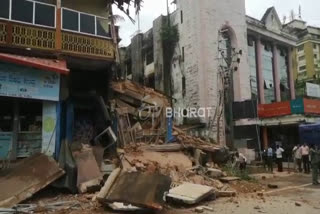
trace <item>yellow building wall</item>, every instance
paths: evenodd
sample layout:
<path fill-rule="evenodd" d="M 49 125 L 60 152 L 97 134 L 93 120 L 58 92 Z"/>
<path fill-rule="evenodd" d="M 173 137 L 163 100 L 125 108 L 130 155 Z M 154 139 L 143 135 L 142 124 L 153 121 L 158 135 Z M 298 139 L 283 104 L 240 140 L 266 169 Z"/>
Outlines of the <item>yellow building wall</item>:
<path fill-rule="evenodd" d="M 314 42 L 309 41 L 305 43 L 304 47 L 306 62 L 307 78 L 313 78 L 315 74 L 314 58 L 313 43 Z"/>

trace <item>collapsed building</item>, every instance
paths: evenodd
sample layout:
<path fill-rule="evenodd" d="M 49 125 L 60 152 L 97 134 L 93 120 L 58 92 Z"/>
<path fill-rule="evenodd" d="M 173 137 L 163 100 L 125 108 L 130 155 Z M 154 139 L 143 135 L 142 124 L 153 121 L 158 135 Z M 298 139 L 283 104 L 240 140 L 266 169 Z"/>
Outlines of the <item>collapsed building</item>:
<path fill-rule="evenodd" d="M 294 71 L 296 60 L 294 52 L 298 39 L 296 35 L 291 33 L 289 26 L 282 23 L 274 7 L 269 8 L 260 20 L 245 15 L 245 1 L 208 1 L 176 0 L 176 10 L 166 16 L 161 16 L 153 21 L 153 27 L 145 33 L 139 33 L 132 38 L 129 46 L 121 50 L 126 77 L 138 83 L 152 87 L 168 95 L 171 99 L 173 108 L 179 113 L 181 109 L 186 114 L 176 114 L 174 119 L 176 124 L 192 127 L 189 131 L 193 135 L 211 138 L 220 144 L 240 149 L 253 159 L 267 146 L 282 142 L 288 148 L 299 142 L 298 128 L 301 123 L 314 123 L 318 117 L 316 111 L 294 111 L 292 106 L 297 102 L 295 92 Z M 199 109 L 204 108 L 211 109 L 210 114 L 189 117 L 188 111 L 193 108 Z M 305 105 L 302 101 L 299 106 L 308 105 L 308 99 Z"/>

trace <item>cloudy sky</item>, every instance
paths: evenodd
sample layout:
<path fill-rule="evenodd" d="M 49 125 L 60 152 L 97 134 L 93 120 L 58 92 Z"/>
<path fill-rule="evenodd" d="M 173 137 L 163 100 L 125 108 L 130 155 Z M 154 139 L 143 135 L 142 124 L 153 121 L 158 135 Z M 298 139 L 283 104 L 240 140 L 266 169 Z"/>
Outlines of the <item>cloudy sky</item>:
<path fill-rule="evenodd" d="M 299 10 L 299 5 L 301 5 L 302 13 L 302 18 L 307 21 L 309 25 L 320 26 L 320 15 L 319 11 L 320 5 L 320 0 L 246 0 L 246 7 L 247 15 L 260 19 L 263 15 L 267 8 L 271 6 L 275 6 L 280 18 L 286 15 L 288 18 L 292 9 L 293 9 L 297 15 Z M 160 15 L 167 13 L 166 4 L 166 0 L 144 0 L 143 7 L 140 13 L 140 28 L 142 32 L 144 32 L 152 27 L 152 21 Z M 126 21 L 121 21 L 116 24 L 121 25 L 120 35 L 122 39 L 121 45 L 124 46 L 128 45 L 132 36 L 137 32 L 138 28 L 138 24 L 133 24 L 122 12 L 115 8 L 115 14 L 118 14 L 124 17 Z M 175 9 L 174 6 L 170 6 L 171 13 Z M 131 14 L 134 14 L 134 11 L 131 11 Z M 172 3 L 172 0 L 168 1 Z M 132 17 L 136 18 L 135 16 Z"/>

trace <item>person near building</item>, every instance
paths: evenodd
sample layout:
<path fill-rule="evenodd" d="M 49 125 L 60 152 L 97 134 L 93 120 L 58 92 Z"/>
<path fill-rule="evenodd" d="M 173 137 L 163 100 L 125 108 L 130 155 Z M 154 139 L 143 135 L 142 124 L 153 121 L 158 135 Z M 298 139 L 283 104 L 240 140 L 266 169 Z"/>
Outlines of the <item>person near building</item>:
<path fill-rule="evenodd" d="M 283 170 L 283 162 L 282 164 L 283 160 L 283 155 L 284 149 L 279 145 L 277 145 L 276 150 L 276 156 L 278 168 L 278 172 L 282 172 Z"/>
<path fill-rule="evenodd" d="M 236 152 L 235 157 L 236 166 L 238 166 L 241 172 L 242 171 L 246 169 L 247 159 L 242 153 Z"/>
<path fill-rule="evenodd" d="M 299 171 L 297 172 L 302 172 L 301 163 L 302 165 L 302 152 L 301 147 L 300 145 L 296 145 L 293 149 L 293 157 L 295 166 L 295 170 Z"/>
<path fill-rule="evenodd" d="M 305 142 L 304 144 L 301 148 L 302 157 L 304 172 L 307 174 L 311 173 L 310 172 L 310 167 L 309 154 L 310 150 L 308 145 Z"/>
<path fill-rule="evenodd" d="M 318 146 L 314 145 L 312 145 L 310 149 L 311 166 L 312 170 L 312 182 L 314 185 L 318 185 L 319 183 L 318 179 L 319 175 L 320 156 L 320 152 Z"/>
<path fill-rule="evenodd" d="M 267 150 L 267 154 L 268 170 L 269 172 L 273 173 L 273 153 L 274 153 L 272 148 L 270 145 Z"/>

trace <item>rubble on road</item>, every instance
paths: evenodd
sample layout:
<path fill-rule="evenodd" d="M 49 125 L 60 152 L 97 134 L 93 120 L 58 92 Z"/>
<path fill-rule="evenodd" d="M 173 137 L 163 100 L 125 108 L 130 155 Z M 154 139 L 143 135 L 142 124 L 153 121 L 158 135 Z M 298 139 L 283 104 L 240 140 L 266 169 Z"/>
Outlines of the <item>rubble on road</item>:
<path fill-rule="evenodd" d="M 120 203 L 130 204 L 137 207 L 148 209 L 160 210 L 163 208 L 164 202 L 163 197 L 165 192 L 168 192 L 171 184 L 171 180 L 170 177 L 155 173 L 128 172 L 121 172 L 116 178 L 116 179 L 108 190 L 102 193 L 100 192 L 98 197 L 100 202 L 104 203 L 111 204 L 115 202 Z M 106 192 L 106 196 L 101 200 L 101 195 L 104 195 Z"/>
<path fill-rule="evenodd" d="M 100 184 L 102 180 L 102 174 L 99 167 L 93 152 L 92 148 L 88 146 L 82 146 L 81 150 L 73 152 L 73 155 L 76 162 L 78 175 L 77 173 L 77 186 L 80 193 L 90 192 L 94 192 L 99 190 L 101 188 Z"/>
<path fill-rule="evenodd" d="M 59 178 L 65 173 L 58 165 L 55 160 L 43 154 L 38 154 L 31 157 L 27 158 L 21 163 L 6 175 L 4 177 L 0 177 L 0 188 L 1 192 L 0 197 L 0 207 L 6 208 L 10 208 L 26 199 L 30 197 L 34 194 Z"/>
<path fill-rule="evenodd" d="M 197 184 L 187 183 L 183 183 L 183 184 L 170 190 L 166 197 L 167 200 L 170 200 L 182 202 L 186 204 L 195 204 L 209 197 L 211 198 L 215 198 L 216 197 L 214 189 L 211 187 Z"/>

